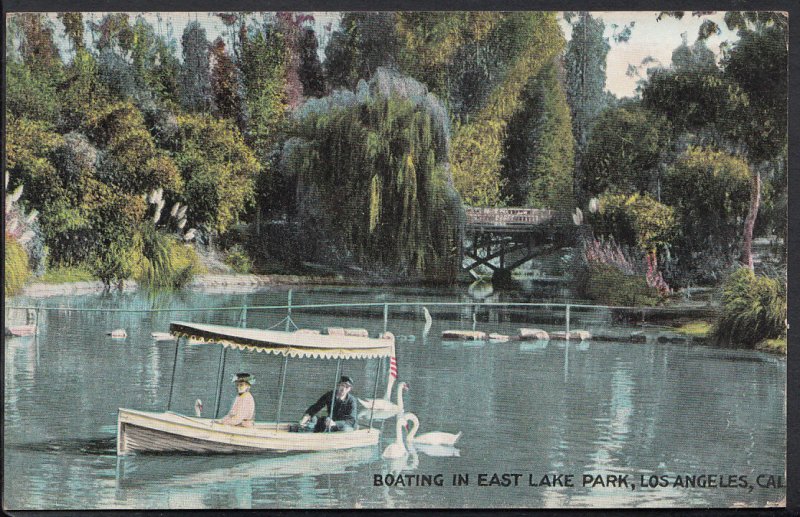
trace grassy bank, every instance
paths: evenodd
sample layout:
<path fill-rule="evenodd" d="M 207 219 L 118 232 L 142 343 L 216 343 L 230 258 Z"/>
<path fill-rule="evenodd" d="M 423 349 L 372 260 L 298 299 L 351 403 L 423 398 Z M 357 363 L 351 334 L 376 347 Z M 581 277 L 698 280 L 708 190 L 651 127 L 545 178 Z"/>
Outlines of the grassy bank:
<path fill-rule="evenodd" d="M 87 268 L 79 267 L 59 267 L 48 269 L 37 281 L 37 283 L 50 284 L 60 284 L 91 281 L 98 280 Z"/>

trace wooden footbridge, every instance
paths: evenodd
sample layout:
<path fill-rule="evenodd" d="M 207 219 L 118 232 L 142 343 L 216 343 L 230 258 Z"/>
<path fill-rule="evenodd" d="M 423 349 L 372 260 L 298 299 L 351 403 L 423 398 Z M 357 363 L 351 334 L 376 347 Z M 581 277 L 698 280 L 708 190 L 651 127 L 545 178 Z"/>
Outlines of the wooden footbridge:
<path fill-rule="evenodd" d="M 570 213 L 545 209 L 513 208 L 478 208 L 466 207 L 466 231 L 464 246 L 464 255 L 471 261 L 463 268 L 468 272 L 476 275 L 476 268 L 484 266 L 492 270 L 492 275 L 495 280 L 510 279 L 511 271 L 536 257 L 562 246 L 574 235 L 575 227 Z"/>

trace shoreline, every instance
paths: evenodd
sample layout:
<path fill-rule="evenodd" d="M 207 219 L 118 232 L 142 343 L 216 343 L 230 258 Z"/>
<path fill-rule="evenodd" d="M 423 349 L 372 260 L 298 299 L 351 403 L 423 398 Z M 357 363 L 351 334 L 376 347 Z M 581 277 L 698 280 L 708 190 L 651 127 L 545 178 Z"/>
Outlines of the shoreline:
<path fill-rule="evenodd" d="M 262 287 L 277 286 L 317 285 L 348 286 L 357 285 L 356 283 L 341 276 L 332 276 L 280 275 L 226 274 L 209 274 L 197 275 L 184 289 L 212 292 L 229 288 L 246 289 L 257 289 Z M 100 280 L 88 281 L 60 283 L 56 284 L 38 282 L 27 285 L 14 296 L 26 296 L 36 298 L 45 298 L 55 296 L 82 295 L 100 293 L 107 289 Z M 130 280 L 124 283 L 121 292 L 133 292 L 140 289 L 136 281 Z"/>

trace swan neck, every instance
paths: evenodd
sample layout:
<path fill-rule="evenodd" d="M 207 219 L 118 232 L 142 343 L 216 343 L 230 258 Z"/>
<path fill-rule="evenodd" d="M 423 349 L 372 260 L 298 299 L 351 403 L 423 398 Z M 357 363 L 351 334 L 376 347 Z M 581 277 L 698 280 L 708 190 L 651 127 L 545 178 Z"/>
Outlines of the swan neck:
<path fill-rule="evenodd" d="M 412 423 L 412 427 L 406 439 L 410 442 L 413 441 L 418 431 L 419 427 L 419 420 L 413 413 L 409 413 L 405 420 L 410 420 Z"/>
<path fill-rule="evenodd" d="M 398 400 L 397 404 L 400 410 L 400 412 L 403 412 L 404 407 L 403 394 L 403 386 L 401 383 L 398 387 L 397 392 L 397 400 Z"/>
<path fill-rule="evenodd" d="M 390 373 L 387 385 L 385 395 L 384 393 L 383 399 L 388 401 L 389 400 L 391 395 L 391 391 L 395 382 L 395 380 L 394 376 Z"/>
<path fill-rule="evenodd" d="M 396 439 L 395 443 L 399 445 L 404 446 L 403 441 L 403 426 L 405 422 L 403 419 L 399 418 L 398 417 L 396 425 Z"/>

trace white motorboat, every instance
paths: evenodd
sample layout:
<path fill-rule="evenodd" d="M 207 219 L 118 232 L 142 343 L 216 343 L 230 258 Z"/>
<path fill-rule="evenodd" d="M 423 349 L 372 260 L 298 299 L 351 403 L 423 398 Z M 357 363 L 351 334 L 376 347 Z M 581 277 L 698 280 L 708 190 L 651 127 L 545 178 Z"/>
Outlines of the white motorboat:
<path fill-rule="evenodd" d="M 192 417 L 169 411 L 169 403 L 166 412 L 152 412 L 123 408 L 119 408 L 117 430 L 117 454 L 123 455 L 135 452 L 182 452 L 205 453 L 269 452 L 309 452 L 373 446 L 379 442 L 380 430 L 371 427 L 347 432 L 321 433 L 295 432 L 293 424 L 285 422 L 255 422 L 252 427 L 241 427 L 217 423 L 213 419 Z M 357 336 L 316 334 L 305 332 L 286 332 L 183 322 L 172 322 L 169 333 L 177 338 L 176 357 L 182 341 L 188 341 L 194 344 L 220 344 L 224 347 L 221 361 L 224 361 L 224 350 L 230 348 L 246 351 L 266 352 L 290 358 L 307 357 L 337 360 L 337 380 L 342 360 L 392 357 L 396 353 L 394 336 L 387 332 L 376 338 Z M 173 397 L 171 383 L 169 400 Z M 220 378 L 216 386 L 219 393 Z"/>

